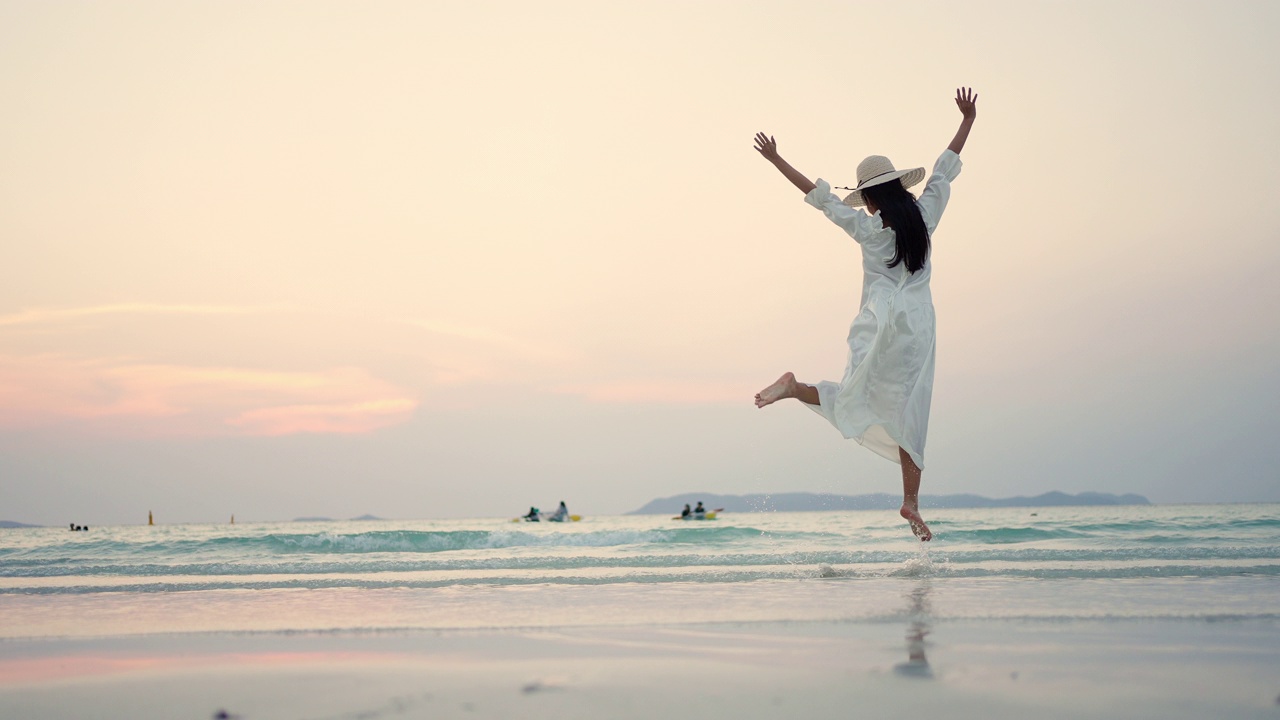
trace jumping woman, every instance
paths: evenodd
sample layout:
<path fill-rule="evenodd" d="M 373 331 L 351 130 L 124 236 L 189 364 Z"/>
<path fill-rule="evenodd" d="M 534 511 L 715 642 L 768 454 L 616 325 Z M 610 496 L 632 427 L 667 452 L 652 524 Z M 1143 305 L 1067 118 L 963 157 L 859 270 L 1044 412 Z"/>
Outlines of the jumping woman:
<path fill-rule="evenodd" d="M 950 183 L 962 169 L 959 156 L 975 119 L 977 95 L 961 87 L 954 98 L 963 118 L 951 143 L 937 161 L 918 200 L 907 189 L 925 179 L 925 168 L 898 171 L 886 157 L 870 155 L 857 166 L 857 187 L 841 201 L 822 178 L 815 184 L 780 157 L 775 139 L 760 132 L 755 139 L 755 149 L 805 194 L 805 201 L 820 210 L 861 245 L 864 278 L 859 315 L 853 320 L 848 337 L 849 357 L 842 381 L 801 384 L 789 371 L 754 397 L 758 408 L 786 398 L 797 398 L 834 425 L 844 436 L 901 465 L 904 498 L 900 513 L 920 540 L 929 541 L 933 536 L 920 514 L 918 502 L 935 364 L 935 320 L 929 283 L 931 274 L 930 241 L 949 199 Z"/>

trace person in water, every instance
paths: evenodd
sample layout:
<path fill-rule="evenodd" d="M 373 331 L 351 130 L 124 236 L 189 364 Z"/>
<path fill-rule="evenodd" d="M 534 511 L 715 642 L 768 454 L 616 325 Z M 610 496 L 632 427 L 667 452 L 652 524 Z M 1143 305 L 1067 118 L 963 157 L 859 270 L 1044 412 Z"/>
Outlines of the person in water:
<path fill-rule="evenodd" d="M 539 509 L 531 506 L 530 511 L 523 518 L 527 521 L 532 521 L 536 522 L 541 520 L 539 517 L 540 513 Z"/>
<path fill-rule="evenodd" d="M 961 87 L 954 98 L 963 118 L 953 140 L 936 162 L 918 200 L 907 189 L 925 179 L 924 167 L 899 172 L 885 156 L 869 156 L 857 168 L 858 186 L 841 203 L 824 179 L 812 182 L 780 156 L 775 138 L 758 132 L 754 148 L 805 194 L 805 201 L 821 211 L 861 245 L 863 280 L 860 310 L 850 327 L 848 364 L 841 382 L 800 383 L 789 371 L 754 397 L 759 409 L 785 398 L 796 398 L 832 423 L 844 436 L 901 465 L 904 501 L 899 512 L 922 542 L 933 536 L 920 514 L 918 500 L 933 381 L 935 357 L 935 320 L 929 283 L 931 237 L 949 200 L 950 184 L 961 170 L 960 154 L 976 117 L 976 93 Z"/>
<path fill-rule="evenodd" d="M 550 521 L 557 522 L 564 522 L 569 520 L 569 512 L 564 501 L 561 501 L 558 508 L 549 519 Z"/>
<path fill-rule="evenodd" d="M 700 500 L 696 506 L 694 510 L 695 519 L 701 519 L 705 517 L 706 511 L 703 504 Z"/>
<path fill-rule="evenodd" d="M 689 504 L 686 503 L 681 513 L 681 518 L 686 518 L 692 514 L 692 512 Z"/>

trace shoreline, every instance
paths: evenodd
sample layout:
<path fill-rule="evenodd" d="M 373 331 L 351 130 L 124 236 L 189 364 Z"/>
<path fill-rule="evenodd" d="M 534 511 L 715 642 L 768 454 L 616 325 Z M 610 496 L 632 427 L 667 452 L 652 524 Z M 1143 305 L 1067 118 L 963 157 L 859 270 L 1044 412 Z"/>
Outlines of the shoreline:
<path fill-rule="evenodd" d="M 636 582 L 599 584 L 568 582 L 454 585 L 435 587 L 242 588 L 146 591 L 65 593 L 0 592 L 0 614 L 9 621 L 0 627 L 0 643 L 23 640 L 69 640 L 162 635 L 215 635 L 219 633 L 291 633 L 484 630 L 509 631 L 554 627 L 680 626 L 698 624 L 792 622 L 895 623 L 924 614 L 933 622 L 977 620 L 1018 621 L 1161 620 L 1200 622 L 1280 619 L 1280 575 L 1201 577 L 1084 578 L 940 577 L 936 569 L 922 564 L 900 577 L 863 577 L 840 575 L 841 568 L 803 566 L 796 577 L 738 582 Z"/>

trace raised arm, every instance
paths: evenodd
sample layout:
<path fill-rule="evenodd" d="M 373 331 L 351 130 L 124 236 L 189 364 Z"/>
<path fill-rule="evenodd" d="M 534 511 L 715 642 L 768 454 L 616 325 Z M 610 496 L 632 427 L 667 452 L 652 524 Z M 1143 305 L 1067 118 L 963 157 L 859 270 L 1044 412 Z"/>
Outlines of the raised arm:
<path fill-rule="evenodd" d="M 972 88 L 959 88 L 956 93 L 956 103 L 962 114 L 963 118 L 961 124 L 948 148 L 950 150 L 958 155 L 963 148 L 976 117 L 976 101 L 978 96 L 972 92 Z"/>
<path fill-rule="evenodd" d="M 815 187 L 814 183 L 784 160 L 778 154 L 776 141 L 771 137 L 758 132 L 755 138 L 755 149 L 768 160 L 794 185 L 807 195 Z"/>

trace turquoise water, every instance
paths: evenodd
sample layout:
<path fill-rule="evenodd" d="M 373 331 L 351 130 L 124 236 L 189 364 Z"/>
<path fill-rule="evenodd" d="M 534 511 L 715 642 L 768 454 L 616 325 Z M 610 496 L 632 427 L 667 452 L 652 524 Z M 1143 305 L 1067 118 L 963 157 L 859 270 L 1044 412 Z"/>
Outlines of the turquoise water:
<path fill-rule="evenodd" d="M 589 517 L 572 524 L 533 524 L 494 519 L 101 527 L 77 534 L 64 529 L 0 529 L 0 637 L 299 629 L 508 626 L 566 623 L 680 622 L 692 619 L 770 620 L 863 619 L 896 616 L 904 588 L 930 582 L 932 596 L 947 603 L 933 610 L 934 617 L 1111 617 L 1278 617 L 1280 609 L 1280 505 L 1222 505 L 935 510 L 927 517 L 937 538 L 926 546 L 914 540 L 902 521 L 891 512 L 728 513 L 713 521 L 681 522 L 662 516 Z"/>

